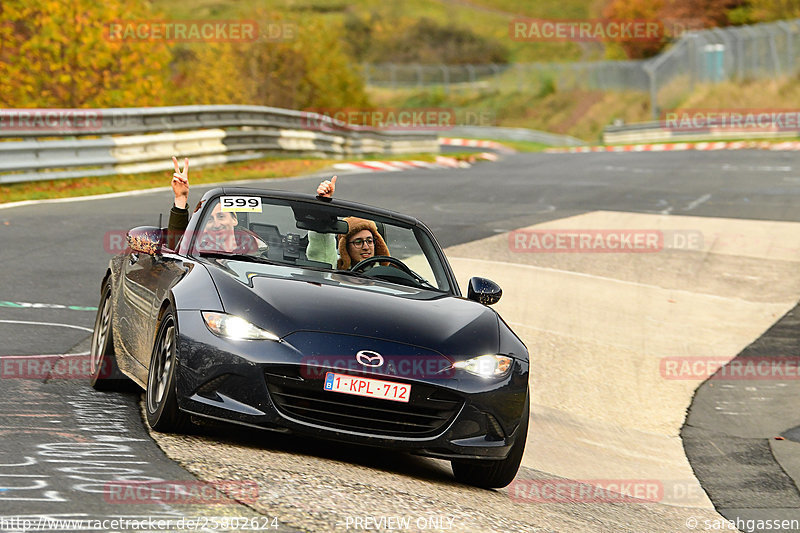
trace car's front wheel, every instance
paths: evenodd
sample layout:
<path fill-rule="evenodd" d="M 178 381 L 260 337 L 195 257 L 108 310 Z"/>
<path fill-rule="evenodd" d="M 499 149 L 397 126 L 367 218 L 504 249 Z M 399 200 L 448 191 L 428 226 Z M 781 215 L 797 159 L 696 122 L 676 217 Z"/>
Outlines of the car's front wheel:
<path fill-rule="evenodd" d="M 182 432 L 190 426 L 189 417 L 178 409 L 175 381 L 177 361 L 176 352 L 176 324 L 173 310 L 169 309 L 164 314 L 160 323 L 150 362 L 146 392 L 146 416 L 149 426 L 159 432 Z"/>
<path fill-rule="evenodd" d="M 526 403 L 514 443 L 506 458 L 502 460 L 451 460 L 452 469 L 456 480 L 462 483 L 483 488 L 503 488 L 512 482 L 519 469 L 524 451 L 527 435 L 529 416 L 529 398 L 526 397 Z"/>
<path fill-rule="evenodd" d="M 113 339 L 112 310 L 112 291 L 110 277 L 104 281 L 101 291 L 101 298 L 96 317 L 92 338 L 90 352 L 90 367 L 91 373 L 90 384 L 95 390 L 112 391 L 130 390 L 134 388 L 134 383 L 119 370 L 114 352 Z"/>

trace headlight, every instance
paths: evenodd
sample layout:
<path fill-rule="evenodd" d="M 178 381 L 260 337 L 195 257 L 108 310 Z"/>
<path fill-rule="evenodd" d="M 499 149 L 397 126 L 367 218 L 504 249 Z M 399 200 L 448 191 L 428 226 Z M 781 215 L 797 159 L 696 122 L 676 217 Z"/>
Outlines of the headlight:
<path fill-rule="evenodd" d="M 237 316 L 218 312 L 201 312 L 206 325 L 216 335 L 237 340 L 269 340 L 278 341 L 279 338 L 270 332 L 262 329 Z"/>
<path fill-rule="evenodd" d="M 453 368 L 463 369 L 472 374 L 482 377 L 498 377 L 507 374 L 512 367 L 513 359 L 503 355 L 483 355 L 464 361 L 460 361 L 453 364 Z"/>

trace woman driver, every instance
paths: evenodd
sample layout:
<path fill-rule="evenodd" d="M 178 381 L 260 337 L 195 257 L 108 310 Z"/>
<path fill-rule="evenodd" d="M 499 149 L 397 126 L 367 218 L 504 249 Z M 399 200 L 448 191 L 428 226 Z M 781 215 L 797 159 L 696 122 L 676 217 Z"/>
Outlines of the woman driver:
<path fill-rule="evenodd" d="M 356 217 L 348 217 L 343 220 L 348 222 L 349 230 L 347 234 L 339 237 L 338 242 L 339 258 L 337 262 L 337 269 L 348 269 L 363 260 L 376 255 L 383 256 L 390 256 L 387 245 L 378 231 L 376 224 L 372 221 Z M 335 190 L 336 176 L 333 176 L 331 180 L 326 180 L 320 183 L 317 190 L 317 195 L 323 197 L 332 197 Z"/>
<path fill-rule="evenodd" d="M 349 230 L 347 234 L 339 237 L 338 248 L 339 252 L 338 269 L 349 269 L 359 262 L 374 256 L 389 256 L 389 250 L 384 240 L 378 231 L 376 224 L 372 221 L 356 217 L 348 217 L 344 219 L 348 222 Z"/>

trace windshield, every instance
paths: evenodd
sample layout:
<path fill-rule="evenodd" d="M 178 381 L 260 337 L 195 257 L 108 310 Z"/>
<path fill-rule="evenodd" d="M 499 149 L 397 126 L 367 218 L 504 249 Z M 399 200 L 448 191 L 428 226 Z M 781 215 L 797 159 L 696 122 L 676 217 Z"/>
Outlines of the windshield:
<path fill-rule="evenodd" d="M 228 257 L 236 260 L 338 272 L 361 278 L 368 278 L 416 288 L 450 291 L 450 285 L 437 247 L 424 230 L 392 219 L 361 211 L 300 201 L 249 195 L 217 197 L 206 206 L 192 250 L 194 254 L 209 257 Z M 287 276 L 291 275 L 296 269 L 287 269 Z M 270 275 L 274 275 L 276 270 L 271 268 Z"/>

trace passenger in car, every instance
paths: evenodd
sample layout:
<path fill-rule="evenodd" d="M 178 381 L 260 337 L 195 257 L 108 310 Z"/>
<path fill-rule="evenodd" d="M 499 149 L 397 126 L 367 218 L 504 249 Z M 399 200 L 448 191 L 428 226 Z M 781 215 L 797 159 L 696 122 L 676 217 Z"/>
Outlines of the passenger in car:
<path fill-rule="evenodd" d="M 198 248 L 205 250 L 219 250 L 229 252 L 247 254 L 257 253 L 260 247 L 267 247 L 265 243 L 254 233 L 244 228 L 238 228 L 238 218 L 236 213 L 222 211 L 221 205 L 217 204 L 213 209 L 206 223 L 201 237 L 198 242 Z M 173 240 L 177 242 L 177 237 L 183 233 L 188 223 L 189 214 L 187 209 L 189 185 L 188 180 L 188 157 L 184 161 L 184 169 L 180 169 L 177 159 L 173 157 L 175 170 L 172 181 L 172 186 L 175 198 L 170 214 L 168 233 Z"/>

